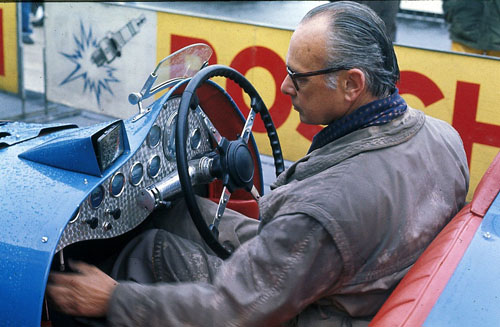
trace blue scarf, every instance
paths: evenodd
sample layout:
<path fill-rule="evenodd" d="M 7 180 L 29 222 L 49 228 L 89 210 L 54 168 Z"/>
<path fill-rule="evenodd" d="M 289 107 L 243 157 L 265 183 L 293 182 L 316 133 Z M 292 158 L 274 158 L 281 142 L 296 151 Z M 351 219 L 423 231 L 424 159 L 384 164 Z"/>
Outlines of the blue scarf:
<path fill-rule="evenodd" d="M 308 153 L 325 145 L 339 138 L 359 129 L 367 127 L 385 124 L 400 116 L 405 113 L 407 109 L 407 105 L 404 99 L 399 94 L 397 89 L 393 94 L 386 98 L 373 101 L 359 108 L 350 114 L 332 122 L 326 127 L 315 135 Z"/>

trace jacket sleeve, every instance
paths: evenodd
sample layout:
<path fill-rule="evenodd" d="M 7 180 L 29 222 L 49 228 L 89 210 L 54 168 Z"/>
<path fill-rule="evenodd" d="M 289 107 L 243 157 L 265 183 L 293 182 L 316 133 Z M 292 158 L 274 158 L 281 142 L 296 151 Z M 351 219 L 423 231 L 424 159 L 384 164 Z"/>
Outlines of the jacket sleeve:
<path fill-rule="evenodd" d="M 324 296 L 336 283 L 342 269 L 342 264 L 340 255 L 329 233 L 313 218 L 299 214 L 278 217 L 266 225 L 256 237 L 245 243 L 224 263 L 211 284 L 205 283 L 189 283 L 144 285 L 128 282 L 120 283 L 113 293 L 108 310 L 108 323 L 114 326 L 274 326 L 287 321 L 295 316 L 309 304 Z"/>

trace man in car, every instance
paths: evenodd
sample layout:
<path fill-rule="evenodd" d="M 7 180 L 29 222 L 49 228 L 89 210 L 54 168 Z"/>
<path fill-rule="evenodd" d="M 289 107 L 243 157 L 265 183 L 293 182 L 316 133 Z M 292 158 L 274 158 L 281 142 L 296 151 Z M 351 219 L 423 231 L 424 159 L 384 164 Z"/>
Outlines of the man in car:
<path fill-rule="evenodd" d="M 450 125 L 409 107 L 400 96 L 395 85 L 399 78 L 399 70 L 392 44 L 379 17 L 367 7 L 351 2 L 333 2 L 314 8 L 305 16 L 292 36 L 287 56 L 288 73 L 280 89 L 289 96 L 303 123 L 328 125 L 315 136 L 308 153 L 278 177 L 271 192 L 259 201 L 261 221 L 250 221 L 233 212 L 221 224 L 221 240 L 231 242 L 237 249 L 226 261 L 217 258 L 199 239 L 186 216 L 183 202 L 170 211 L 163 228 L 150 230 L 138 237 L 123 250 L 112 272 L 113 279 L 94 267 L 83 263 L 72 264 L 78 274 L 52 274 L 47 291 L 54 304 L 65 313 L 79 316 L 106 317 L 108 324 L 122 326 L 269 326 L 284 324 L 290 326 L 366 326 L 394 288 L 434 237 L 464 204 L 468 186 L 468 166 L 460 137 Z M 201 201 L 203 211 L 212 217 L 214 205 Z"/>

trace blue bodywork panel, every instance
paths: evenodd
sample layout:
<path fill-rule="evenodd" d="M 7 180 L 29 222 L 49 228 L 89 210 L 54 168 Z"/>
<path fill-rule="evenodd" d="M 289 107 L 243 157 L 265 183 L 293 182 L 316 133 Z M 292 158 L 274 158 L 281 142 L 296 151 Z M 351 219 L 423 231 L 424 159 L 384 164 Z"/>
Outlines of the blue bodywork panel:
<path fill-rule="evenodd" d="M 498 326 L 500 321 L 500 198 L 500 193 L 490 207 L 463 257 L 438 300 L 426 320 L 424 326 L 447 326 L 451 327 L 460 326 Z"/>
<path fill-rule="evenodd" d="M 51 166 L 101 177 L 103 173 L 100 168 L 94 148 L 94 135 L 99 135 L 97 134 L 115 123 L 107 123 L 103 129 L 102 125 L 96 125 L 88 128 L 86 133 L 82 134 L 80 130 L 76 130 L 71 132 L 65 133 L 65 135 L 46 142 L 27 151 L 19 155 L 19 157 L 25 159 Z M 128 142 L 126 135 L 122 135 L 126 154 L 129 150 Z M 123 128 L 123 121 L 118 122 Z"/>
<path fill-rule="evenodd" d="M 130 158 L 144 141 L 161 108 L 164 99 L 169 97 L 174 88 L 152 106 L 152 110 L 143 117 L 134 122 L 130 118 L 124 124 L 130 150 L 125 152 L 106 170 L 101 174 L 88 174 L 55 167 L 56 164 L 49 162 L 55 158 L 36 159 L 36 155 L 31 155 L 29 160 L 20 158 L 22 153 L 28 153 L 38 146 L 42 148 L 48 144 L 63 144 L 63 150 L 71 152 L 66 154 L 52 152 L 53 155 L 71 156 L 73 162 L 87 162 L 88 153 L 81 151 L 81 146 L 74 147 L 66 143 L 70 137 L 84 143 L 97 131 L 108 126 L 109 122 L 85 128 L 60 130 L 40 136 L 40 130 L 50 125 L 27 124 L 14 122 L 0 125 L 0 132 L 8 130 L 6 137 L 15 137 L 8 140 L 0 150 L 0 191 L 2 198 L 0 205 L 2 227 L 0 231 L 0 252 L 2 256 L 0 263 L 0 308 L 1 326 L 35 326 L 40 325 L 42 305 L 47 279 L 57 244 L 68 222 L 79 206 L 99 183 Z"/>
<path fill-rule="evenodd" d="M 3 121 L 0 125 L 0 149 L 35 138 L 39 136 L 45 135 L 51 133 L 61 130 L 73 128 L 77 128 L 77 125 L 71 124 L 41 124 L 33 123 L 13 122 L 9 122 Z"/>
<path fill-rule="evenodd" d="M 124 121 L 107 122 L 79 129 L 76 125 L 42 124 L 31 124 L 16 122 L 1 122 L 0 127 L 0 191 L 2 195 L 0 209 L 2 226 L 0 233 L 0 326 L 40 326 L 45 289 L 53 258 L 67 228 L 69 222 L 88 202 L 90 194 L 124 167 L 132 163 L 136 154 L 141 154 L 152 126 L 158 122 L 158 118 L 165 116 L 167 99 L 178 97 L 189 78 L 178 83 L 153 104 L 150 111 Z M 97 163 L 96 144 L 95 140 L 109 131 L 109 126 L 121 125 L 124 145 L 123 153 L 108 167 L 102 168 Z M 221 87 L 210 81 L 208 82 L 218 95 L 222 95 L 229 106 L 241 119 L 243 127 L 244 118 L 231 98 Z M 257 168 L 260 172 L 261 195 L 263 193 L 262 168 L 257 155 Z M 259 153 L 252 136 L 248 143 Z M 110 150 L 114 143 L 110 142 Z"/>

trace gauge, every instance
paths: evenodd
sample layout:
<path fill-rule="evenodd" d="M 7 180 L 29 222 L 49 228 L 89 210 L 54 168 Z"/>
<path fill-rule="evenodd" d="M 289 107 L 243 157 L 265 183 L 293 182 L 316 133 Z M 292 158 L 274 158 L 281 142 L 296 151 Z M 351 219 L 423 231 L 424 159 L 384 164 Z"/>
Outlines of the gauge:
<path fill-rule="evenodd" d="M 70 218 L 69 224 L 71 224 L 75 223 L 78 219 L 80 215 L 80 207 L 78 207 L 71 219 Z"/>
<path fill-rule="evenodd" d="M 163 149 L 165 157 L 170 161 L 174 160 L 176 156 L 175 147 L 175 139 L 176 119 L 177 113 L 173 113 L 167 120 L 163 140 Z"/>
<path fill-rule="evenodd" d="M 100 185 L 92 191 L 89 197 L 89 202 L 91 207 L 94 209 L 98 208 L 102 202 L 104 198 L 105 194 L 104 189 L 102 185 Z"/>
<path fill-rule="evenodd" d="M 148 135 L 147 141 L 149 146 L 152 148 L 156 147 L 159 144 L 161 136 L 161 129 L 158 125 L 154 125 L 151 129 Z"/>
<path fill-rule="evenodd" d="M 192 150 L 197 150 L 199 147 L 201 143 L 201 131 L 197 128 L 191 133 L 190 140 L 190 145 Z"/>
<path fill-rule="evenodd" d="M 129 180 L 132 185 L 137 186 L 142 180 L 144 172 L 143 170 L 143 166 L 141 163 L 137 162 L 138 163 L 135 163 L 131 169 L 130 174 Z"/>
<path fill-rule="evenodd" d="M 122 127 L 123 123 L 117 122 L 109 127 L 100 134 L 100 137 L 97 133 L 98 138 L 95 142 L 95 148 L 97 160 L 98 160 L 99 168 L 103 171 L 113 164 L 117 158 L 123 154 L 124 150 L 124 143 Z"/>
<path fill-rule="evenodd" d="M 161 160 L 159 156 L 155 156 L 149 161 L 148 166 L 148 175 L 152 178 L 156 177 L 158 174 L 160 170 L 161 164 Z"/>
<path fill-rule="evenodd" d="M 123 192 L 125 184 L 125 177 L 123 173 L 119 172 L 117 172 L 112 178 L 110 184 L 110 189 L 109 187 L 110 192 L 113 197 L 118 197 Z"/>

